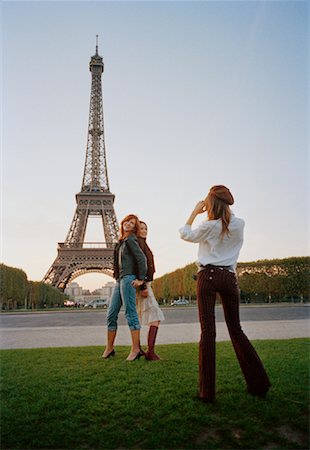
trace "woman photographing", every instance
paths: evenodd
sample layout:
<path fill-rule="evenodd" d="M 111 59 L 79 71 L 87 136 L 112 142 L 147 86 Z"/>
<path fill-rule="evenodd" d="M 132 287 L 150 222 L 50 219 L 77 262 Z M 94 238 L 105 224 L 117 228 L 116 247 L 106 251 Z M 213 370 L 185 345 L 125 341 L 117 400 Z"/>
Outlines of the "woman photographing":
<path fill-rule="evenodd" d="M 205 402 L 215 402 L 215 317 L 214 313 L 216 297 L 216 293 L 220 294 L 227 326 L 232 343 L 247 385 L 248 392 L 256 396 L 265 397 L 271 385 L 262 363 L 254 348 L 242 330 L 239 315 L 239 304 L 240 298 L 236 275 L 236 267 L 239 254 L 243 241 L 244 220 L 234 216 L 229 207 L 235 202 L 228 188 L 222 185 L 216 185 L 211 188 L 205 200 L 198 202 L 188 219 L 184 227 L 180 228 L 180 235 L 183 240 L 199 244 L 198 253 L 197 295 L 201 334 L 199 349 L 199 399 Z M 196 217 L 206 211 L 208 217 L 196 229 L 192 230 L 192 225 Z"/>

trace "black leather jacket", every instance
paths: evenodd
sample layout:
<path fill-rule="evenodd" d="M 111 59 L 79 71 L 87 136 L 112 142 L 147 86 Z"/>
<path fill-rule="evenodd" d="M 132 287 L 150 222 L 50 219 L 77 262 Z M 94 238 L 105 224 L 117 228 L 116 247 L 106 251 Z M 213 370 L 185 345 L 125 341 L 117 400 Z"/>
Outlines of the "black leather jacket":
<path fill-rule="evenodd" d="M 146 275 L 147 271 L 147 267 L 146 258 L 138 243 L 136 236 L 133 234 L 122 240 L 121 240 L 116 244 L 114 252 L 114 278 L 117 280 L 127 275 L 135 275 L 137 279 L 141 280 L 145 280 Z"/>

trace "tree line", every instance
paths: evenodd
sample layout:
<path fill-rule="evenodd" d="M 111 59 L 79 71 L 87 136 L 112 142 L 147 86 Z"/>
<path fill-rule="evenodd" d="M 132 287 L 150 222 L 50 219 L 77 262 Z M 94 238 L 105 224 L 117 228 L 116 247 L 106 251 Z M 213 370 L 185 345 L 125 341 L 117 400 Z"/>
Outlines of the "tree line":
<path fill-rule="evenodd" d="M 302 301 L 309 301 L 310 257 L 292 257 L 284 259 L 261 260 L 253 262 L 238 263 L 237 273 L 241 296 L 241 301 L 246 302 Z M 63 306 L 66 296 L 56 288 L 41 282 L 28 281 L 26 274 L 23 270 L 0 264 L 0 309 L 15 309 L 19 308 L 32 309 Z M 170 302 L 174 298 L 184 297 L 192 301 L 196 301 L 196 282 L 193 277 L 197 272 L 197 265 L 193 263 L 154 280 L 152 286 L 155 296 L 160 303 Z"/>
<path fill-rule="evenodd" d="M 23 270 L 0 264 L 0 306 L 1 310 L 22 308 L 35 309 L 39 308 L 63 306 L 64 300 L 66 299 L 65 295 L 56 288 L 41 282 L 28 281 L 26 273 Z"/>
<path fill-rule="evenodd" d="M 253 262 L 242 263 L 238 263 L 237 269 L 237 273 L 241 297 L 241 301 L 246 302 L 261 302 L 288 301 L 309 301 L 310 257 L 290 257 L 292 258 L 265 260 L 261 260 Z M 152 286 L 155 296 L 161 304 L 179 297 L 185 297 L 191 300 L 196 300 L 196 281 L 192 278 L 197 272 L 197 265 L 193 263 L 167 274 L 154 280 Z"/>

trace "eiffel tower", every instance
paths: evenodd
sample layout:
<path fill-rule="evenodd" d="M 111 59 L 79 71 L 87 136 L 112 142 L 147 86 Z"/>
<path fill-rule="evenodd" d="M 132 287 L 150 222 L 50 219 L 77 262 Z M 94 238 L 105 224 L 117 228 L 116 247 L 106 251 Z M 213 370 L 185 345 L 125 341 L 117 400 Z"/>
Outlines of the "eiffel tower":
<path fill-rule="evenodd" d="M 96 54 L 91 57 L 89 67 L 91 74 L 91 93 L 86 157 L 81 191 L 76 196 L 76 210 L 68 233 L 64 243 L 58 243 L 58 255 L 43 279 L 44 282 L 64 290 L 67 284 L 80 275 L 90 272 L 98 272 L 112 276 L 114 243 L 118 241 L 119 228 L 113 205 L 115 196 L 110 192 L 107 169 L 104 132 L 102 92 L 101 78 L 104 68 L 103 58 L 98 53 L 98 36 L 96 36 Z M 105 242 L 84 242 L 88 219 L 90 217 L 101 217 Z"/>

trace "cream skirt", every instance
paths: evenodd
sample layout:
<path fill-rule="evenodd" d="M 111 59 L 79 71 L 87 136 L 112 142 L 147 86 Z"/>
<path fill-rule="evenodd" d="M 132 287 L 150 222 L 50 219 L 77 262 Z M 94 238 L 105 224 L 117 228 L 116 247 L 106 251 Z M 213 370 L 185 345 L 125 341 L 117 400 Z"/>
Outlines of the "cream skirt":
<path fill-rule="evenodd" d="M 141 296 L 137 290 L 136 300 L 137 310 L 139 318 L 141 324 L 147 325 L 151 322 L 156 321 L 161 321 L 165 320 L 163 313 L 159 307 L 158 303 L 155 297 L 151 286 L 151 282 L 146 282 L 149 296 L 145 298 Z"/>

